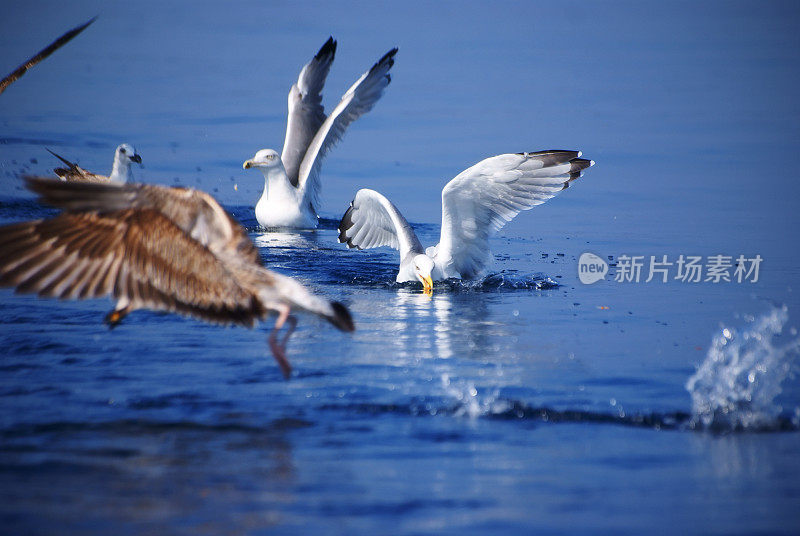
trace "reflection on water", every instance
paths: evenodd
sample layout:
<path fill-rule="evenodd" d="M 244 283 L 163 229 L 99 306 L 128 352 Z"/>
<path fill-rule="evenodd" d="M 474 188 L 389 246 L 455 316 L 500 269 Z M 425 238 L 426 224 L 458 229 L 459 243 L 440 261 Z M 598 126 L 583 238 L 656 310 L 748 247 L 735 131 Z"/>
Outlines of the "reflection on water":
<path fill-rule="evenodd" d="M 735 480 L 742 477 L 756 477 L 773 474 L 776 470 L 774 446 L 762 440 L 763 436 L 746 434 L 709 435 L 693 435 L 692 444 L 699 458 L 708 461 L 715 478 Z"/>
<path fill-rule="evenodd" d="M 494 321 L 486 300 L 487 296 L 481 293 L 467 294 L 456 294 L 449 292 L 435 292 L 431 298 L 416 289 L 398 288 L 392 298 L 394 330 L 400 334 L 397 341 L 402 342 L 402 351 L 420 358 L 435 358 L 445 360 L 455 358 L 470 360 L 485 363 L 493 355 L 508 349 L 515 341 L 510 332 L 507 324 Z"/>
<path fill-rule="evenodd" d="M 315 231 L 310 230 L 308 231 L 295 232 L 283 231 L 263 231 L 250 234 L 251 238 L 257 247 L 271 249 L 296 249 L 300 250 L 307 249 L 316 249 L 320 247 L 319 236 Z"/>
<path fill-rule="evenodd" d="M 228 532 L 226 509 L 238 509 L 249 527 L 271 527 L 282 515 L 289 499 L 285 491 L 295 483 L 297 471 L 288 434 L 311 425 L 298 419 L 280 419 L 257 426 L 236 423 L 209 425 L 198 422 L 164 422 L 133 419 L 89 424 L 65 422 L 4 430 L 0 454 L 4 463 L 0 469 L 0 481 L 8 483 L 20 478 L 24 480 L 26 488 L 37 492 L 29 496 L 13 493 L 7 485 L 0 495 L 0 518 L 13 513 L 15 521 L 37 526 L 45 533 L 61 533 L 60 523 L 73 517 L 76 510 L 98 531 L 111 520 L 148 526 L 177 522 L 198 532 L 219 534 Z M 41 517 L 42 505 L 47 505 L 47 516 Z"/>

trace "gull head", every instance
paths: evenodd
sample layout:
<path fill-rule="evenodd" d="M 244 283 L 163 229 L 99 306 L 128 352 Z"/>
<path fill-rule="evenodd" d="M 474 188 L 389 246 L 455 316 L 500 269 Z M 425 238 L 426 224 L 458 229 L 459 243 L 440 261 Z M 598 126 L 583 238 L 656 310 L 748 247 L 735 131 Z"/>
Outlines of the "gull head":
<path fill-rule="evenodd" d="M 420 281 L 423 285 L 423 293 L 428 296 L 432 296 L 433 284 L 431 273 L 434 267 L 434 262 L 432 258 L 424 254 L 417 254 L 413 260 L 414 274 Z"/>
<path fill-rule="evenodd" d="M 243 164 L 243 169 L 248 169 L 254 167 L 265 169 L 275 168 L 282 165 L 280 156 L 274 149 L 262 149 L 257 152 L 252 159 L 247 160 Z"/>
<path fill-rule="evenodd" d="M 131 162 L 135 162 L 141 164 L 142 162 L 141 156 L 137 154 L 135 148 L 129 144 L 123 143 L 117 147 L 115 154 L 115 160 L 119 161 L 121 164 L 125 164 L 130 165 Z"/>
<path fill-rule="evenodd" d="M 137 153 L 133 146 L 125 143 L 120 145 L 116 148 L 112 171 L 109 177 L 109 181 L 113 183 L 127 183 L 133 181 L 133 176 L 131 168 L 131 162 L 135 162 L 141 165 L 142 161 L 141 157 Z"/>

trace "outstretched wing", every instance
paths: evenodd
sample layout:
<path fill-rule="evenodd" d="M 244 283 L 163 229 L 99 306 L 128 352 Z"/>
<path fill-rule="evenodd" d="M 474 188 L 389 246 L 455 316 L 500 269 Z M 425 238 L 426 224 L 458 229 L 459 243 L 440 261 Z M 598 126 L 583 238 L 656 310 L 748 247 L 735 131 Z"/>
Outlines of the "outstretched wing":
<path fill-rule="evenodd" d="M 27 187 L 38 194 L 41 202 L 72 212 L 86 212 L 91 211 L 103 214 L 130 209 L 151 209 L 160 213 L 190 237 L 219 256 L 236 255 L 261 266 L 258 251 L 243 228 L 209 195 L 204 192 L 185 188 L 174 188 L 154 185 L 68 182 L 36 177 L 26 177 Z"/>
<path fill-rule="evenodd" d="M 19 292 L 35 292 L 42 296 L 77 299 L 112 296 L 135 309 L 143 308 L 180 313 L 211 322 L 251 325 L 265 313 L 260 302 L 254 299 L 252 293 L 242 288 L 223 262 L 156 209 L 127 209 L 106 214 L 68 212 L 51 219 L 20 223 L 0 228 L 0 286 L 16 287 Z"/>
<path fill-rule="evenodd" d="M 349 208 L 344 215 L 339 225 L 339 243 L 346 243 L 349 248 L 367 249 L 383 246 L 388 246 L 400 251 L 401 260 L 410 252 L 422 253 L 423 249 L 416 235 L 410 225 L 395 206 L 383 195 L 373 190 L 367 189 L 361 189 L 357 193 Z"/>
<path fill-rule="evenodd" d="M 505 154 L 486 159 L 462 172 L 446 185 L 442 193 L 442 224 L 440 242 L 436 248 L 437 261 L 442 264 L 445 273 L 467 279 L 477 277 L 488 267 L 491 257 L 488 241 L 490 234 L 498 230 L 520 212 L 543 203 L 568 187 L 571 181 L 581 176 L 583 170 L 592 165 L 592 161 L 579 158 L 581 152 L 573 151 L 552 150 L 531 153 Z"/>
<path fill-rule="evenodd" d="M 67 168 L 56 168 L 52 171 L 62 180 L 76 182 L 97 182 L 101 183 L 109 181 L 109 177 L 99 175 L 92 173 L 77 165 L 77 164 L 66 159 L 48 148 L 45 149 L 57 158 L 67 166 Z"/>
<path fill-rule="evenodd" d="M 288 100 L 288 114 L 286 134 L 281 159 L 289 180 L 293 186 L 298 187 L 298 172 L 302 159 L 313 138 L 326 118 L 322 104 L 322 90 L 336 53 L 336 41 L 330 36 L 312 60 L 301 70 L 298 80 L 290 89 Z"/>
<path fill-rule="evenodd" d="M 95 21 L 96 16 L 87 22 L 67 32 L 62 35 L 49 45 L 16 69 L 11 73 L 0 81 L 0 93 L 2 93 L 9 85 L 17 80 L 25 74 L 27 70 L 39 63 L 80 33 L 87 27 Z"/>
<path fill-rule="evenodd" d="M 342 138 L 347 127 L 356 119 L 370 110 L 380 98 L 392 79 L 388 73 L 394 63 L 394 57 L 398 49 L 394 47 L 358 79 L 343 96 L 340 102 L 317 131 L 304 156 L 299 169 L 299 186 L 303 191 L 305 197 L 314 207 L 318 207 L 320 186 L 319 171 L 323 157 Z"/>

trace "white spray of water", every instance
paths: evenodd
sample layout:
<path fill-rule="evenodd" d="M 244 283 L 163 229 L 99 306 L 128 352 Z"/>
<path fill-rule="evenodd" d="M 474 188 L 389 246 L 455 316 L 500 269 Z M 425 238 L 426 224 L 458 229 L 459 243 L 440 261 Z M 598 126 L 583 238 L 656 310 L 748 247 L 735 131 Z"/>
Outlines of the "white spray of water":
<path fill-rule="evenodd" d="M 465 416 L 471 419 L 492 414 L 501 413 L 508 409 L 508 403 L 502 400 L 498 400 L 499 392 L 495 390 L 482 396 L 472 382 L 466 381 L 451 381 L 449 374 L 442 374 L 441 379 L 441 384 L 447 395 L 456 400 L 457 405 L 454 414 L 457 416 Z"/>
<path fill-rule="evenodd" d="M 800 339 L 792 332 L 788 337 L 780 335 L 788 319 L 788 309 L 784 306 L 772 310 L 752 322 L 748 328 L 738 332 L 734 329 L 725 327 L 714 338 L 705 360 L 694 375 L 688 379 L 686 386 L 691 395 L 693 406 L 692 426 L 730 430 L 749 430 L 774 428 L 783 409 L 774 400 L 782 391 L 781 384 L 785 379 L 793 374 L 793 362 L 800 349 Z"/>

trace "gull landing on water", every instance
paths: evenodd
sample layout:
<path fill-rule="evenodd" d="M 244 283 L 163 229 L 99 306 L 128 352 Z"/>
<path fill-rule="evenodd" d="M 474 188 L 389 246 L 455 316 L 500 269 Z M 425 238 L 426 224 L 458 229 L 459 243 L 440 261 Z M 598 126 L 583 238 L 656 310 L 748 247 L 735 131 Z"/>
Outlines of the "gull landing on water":
<path fill-rule="evenodd" d="M 41 201 L 65 211 L 54 218 L 24 222 L 0 227 L 0 286 L 15 287 L 17 291 L 64 299 L 81 299 L 113 296 L 117 304 L 105 319 L 112 327 L 137 308 L 177 313 L 213 323 L 250 326 L 272 314 L 279 315 L 268 339 L 271 351 L 287 378 L 291 370 L 284 348 L 297 322 L 291 310 L 309 312 L 324 318 L 342 331 L 354 331 L 350 313 L 343 305 L 318 297 L 292 278 L 272 272 L 263 266 L 258 251 L 240 225 L 207 193 L 191 189 L 135 184 L 123 185 L 71 182 L 40 178 L 26 178 L 28 188 L 39 194 Z M 279 342 L 276 335 L 285 323 L 289 326 Z"/>
<path fill-rule="evenodd" d="M 488 239 L 491 233 L 497 231 L 520 212 L 543 203 L 568 187 L 570 182 L 580 177 L 584 170 L 595 163 L 582 158 L 579 151 L 551 150 L 529 153 L 505 154 L 485 159 L 457 175 L 442 190 L 442 221 L 439 245 L 424 249 L 410 225 L 395 206 L 383 195 L 371 189 L 360 189 L 339 224 L 339 242 L 353 248 L 363 249 L 386 246 L 399 250 L 401 259 L 396 282 L 421 281 L 426 295 L 432 292 L 433 281 L 451 278 L 473 279 L 482 275 L 491 263 Z"/>
<path fill-rule="evenodd" d="M 318 223 L 317 210 L 321 185 L 319 176 L 322 158 L 342 138 L 347 127 L 356 119 L 370 110 L 379 99 L 391 80 L 389 71 L 393 65 L 397 47 L 390 50 L 351 86 L 329 116 L 325 116 L 321 93 L 336 52 L 336 41 L 331 37 L 303 69 L 289 93 L 287 126 L 283 150 L 280 155 L 272 149 L 262 149 L 243 164 L 244 169 L 256 167 L 261 169 L 265 182 L 264 191 L 255 208 L 256 219 L 262 227 L 315 228 Z"/>
<path fill-rule="evenodd" d="M 128 144 L 121 144 L 116 148 L 114 160 L 110 176 L 103 176 L 88 171 L 48 149 L 49 152 L 64 163 L 69 168 L 55 168 L 54 172 L 61 180 L 71 182 L 113 183 L 120 184 L 133 182 L 133 176 L 131 168 L 131 162 L 142 164 L 141 156 L 137 154 L 134 148 Z"/>

